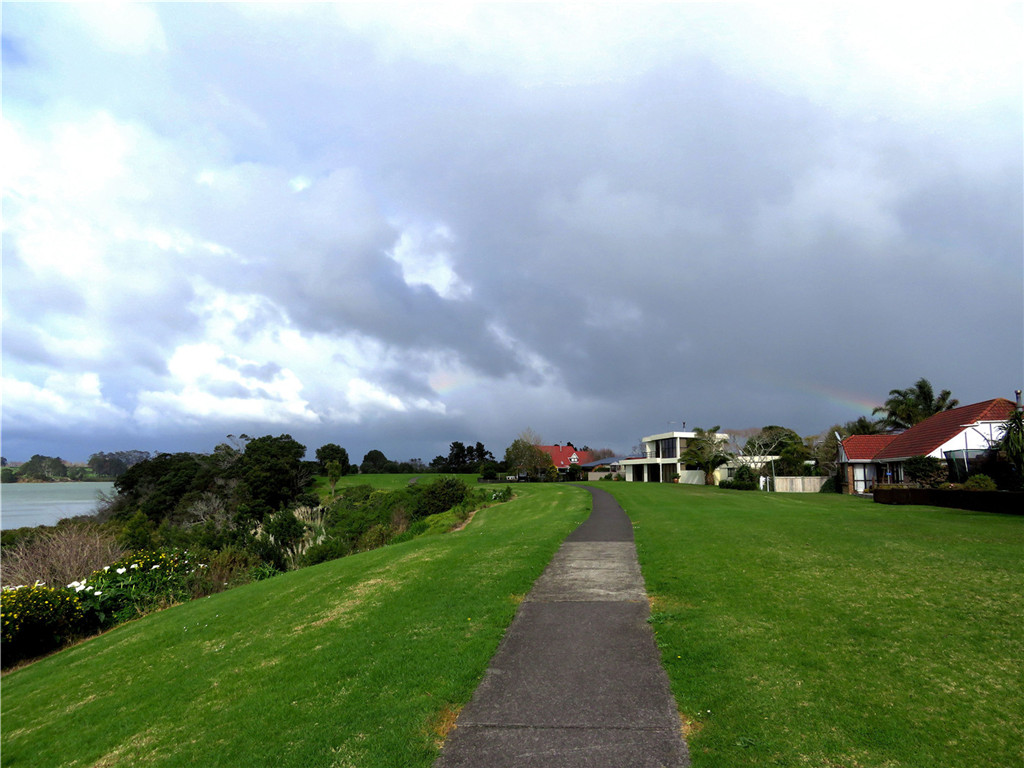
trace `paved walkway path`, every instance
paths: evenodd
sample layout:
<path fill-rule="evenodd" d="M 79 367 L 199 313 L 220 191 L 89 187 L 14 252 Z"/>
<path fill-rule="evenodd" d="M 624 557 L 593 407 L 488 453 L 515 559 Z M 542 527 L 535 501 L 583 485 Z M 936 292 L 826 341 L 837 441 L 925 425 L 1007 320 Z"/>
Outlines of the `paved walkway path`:
<path fill-rule="evenodd" d="M 676 708 L 647 619 L 650 611 L 636 555 L 631 522 L 609 493 L 588 487 L 593 497 L 593 513 L 567 539 L 525 599 L 470 703 L 462 712 L 434 768 L 491 768 L 548 766 L 562 768 L 675 768 L 690 765 Z"/>

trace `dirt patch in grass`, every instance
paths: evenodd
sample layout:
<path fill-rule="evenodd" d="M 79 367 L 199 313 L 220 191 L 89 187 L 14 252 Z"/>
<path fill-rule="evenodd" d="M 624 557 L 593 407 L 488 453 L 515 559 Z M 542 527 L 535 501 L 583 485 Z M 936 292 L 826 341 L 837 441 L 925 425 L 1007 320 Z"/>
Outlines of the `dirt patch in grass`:
<path fill-rule="evenodd" d="M 681 712 L 679 714 L 681 726 L 681 733 L 685 741 L 688 740 L 693 736 L 701 732 L 705 724 Z"/>
<path fill-rule="evenodd" d="M 462 530 L 468 526 L 468 525 L 473 519 L 475 515 L 478 510 L 472 510 L 468 515 L 465 520 L 464 520 L 452 528 L 451 528 L 450 532 L 457 532 Z"/>
<path fill-rule="evenodd" d="M 430 734 L 437 748 L 441 749 L 449 734 L 455 727 L 456 722 L 462 708 L 445 704 L 441 710 L 434 715 L 430 722 L 429 727 Z"/>

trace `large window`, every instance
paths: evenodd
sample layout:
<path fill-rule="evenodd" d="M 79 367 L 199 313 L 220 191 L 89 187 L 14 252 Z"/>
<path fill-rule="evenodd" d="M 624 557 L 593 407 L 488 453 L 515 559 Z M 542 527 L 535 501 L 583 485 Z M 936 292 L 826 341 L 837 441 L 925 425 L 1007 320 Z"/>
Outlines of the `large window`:
<path fill-rule="evenodd" d="M 678 442 L 676 437 L 661 439 L 657 441 L 656 452 L 656 458 L 669 458 L 667 459 L 677 458 L 678 454 L 677 447 Z"/>

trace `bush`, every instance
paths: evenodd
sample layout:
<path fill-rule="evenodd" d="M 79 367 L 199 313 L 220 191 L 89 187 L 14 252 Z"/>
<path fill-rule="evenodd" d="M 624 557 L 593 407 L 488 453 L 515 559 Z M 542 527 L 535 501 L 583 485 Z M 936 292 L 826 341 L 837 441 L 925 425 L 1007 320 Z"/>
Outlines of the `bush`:
<path fill-rule="evenodd" d="M 981 474 L 976 474 L 971 476 L 964 482 L 962 486 L 964 490 L 985 491 L 992 491 L 997 490 L 997 485 L 995 481 L 987 475 Z"/>
<path fill-rule="evenodd" d="M 68 587 L 75 590 L 88 620 L 98 628 L 110 627 L 164 607 L 191 599 L 202 577 L 202 572 L 207 566 L 199 563 L 186 551 L 166 550 L 140 552 L 117 561 L 93 573 L 82 582 L 72 581 Z"/>
<path fill-rule="evenodd" d="M 469 493 L 469 489 L 463 481 L 453 476 L 446 476 L 437 479 L 423 487 L 417 516 L 424 517 L 441 513 L 455 507 L 464 501 Z"/>
<path fill-rule="evenodd" d="M 314 545 L 308 548 L 303 556 L 302 563 L 306 566 L 315 565 L 319 563 L 344 557 L 351 553 L 352 549 L 351 545 L 347 542 L 341 539 L 331 539 L 322 543 Z"/>
<path fill-rule="evenodd" d="M 236 546 L 228 546 L 211 556 L 207 567 L 203 572 L 201 581 L 197 581 L 196 597 L 221 591 L 225 589 L 252 581 L 252 571 L 262 564 L 258 557 L 244 549 Z"/>
<path fill-rule="evenodd" d="M 85 613 L 73 591 L 37 584 L 3 589 L 0 598 L 0 636 L 3 646 L 2 664 L 5 668 L 23 660 L 36 657 L 57 649 L 76 637 L 87 632 Z"/>
<path fill-rule="evenodd" d="M 390 527 L 382 524 L 377 524 L 372 526 L 360 536 L 357 546 L 358 551 L 367 551 L 381 547 L 387 544 L 392 532 Z"/>
<path fill-rule="evenodd" d="M 115 536 L 94 523 L 67 523 L 21 538 L 11 547 L 5 547 L 3 555 L 3 581 L 6 585 L 43 583 L 53 585 L 64 585 L 124 556 L 124 550 L 117 542 Z"/>
<path fill-rule="evenodd" d="M 936 488 L 943 483 L 949 481 L 947 464 L 941 460 L 924 456 L 915 456 L 907 459 L 903 465 L 904 473 L 907 480 L 927 488 Z"/>
<path fill-rule="evenodd" d="M 506 485 L 504 489 L 492 493 L 491 500 L 501 503 L 509 501 L 513 498 L 513 492 L 510 486 Z"/>

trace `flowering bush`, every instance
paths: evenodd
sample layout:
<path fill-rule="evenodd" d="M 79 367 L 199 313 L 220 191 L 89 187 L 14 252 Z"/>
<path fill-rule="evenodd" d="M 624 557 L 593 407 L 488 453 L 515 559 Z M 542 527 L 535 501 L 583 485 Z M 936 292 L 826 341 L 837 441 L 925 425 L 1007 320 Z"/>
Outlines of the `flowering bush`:
<path fill-rule="evenodd" d="M 73 638 L 88 631 L 84 612 L 74 592 L 64 588 L 54 588 L 38 583 L 32 586 L 5 587 L 0 594 L 0 624 L 2 624 L 3 666 L 7 667 L 23 659 L 38 656 L 60 647 Z"/>
<path fill-rule="evenodd" d="M 197 562 L 186 550 L 140 551 L 92 573 L 87 579 L 69 584 L 69 588 L 75 591 L 86 613 L 100 627 L 112 626 L 159 608 L 191 599 L 197 574 L 205 565 Z"/>

